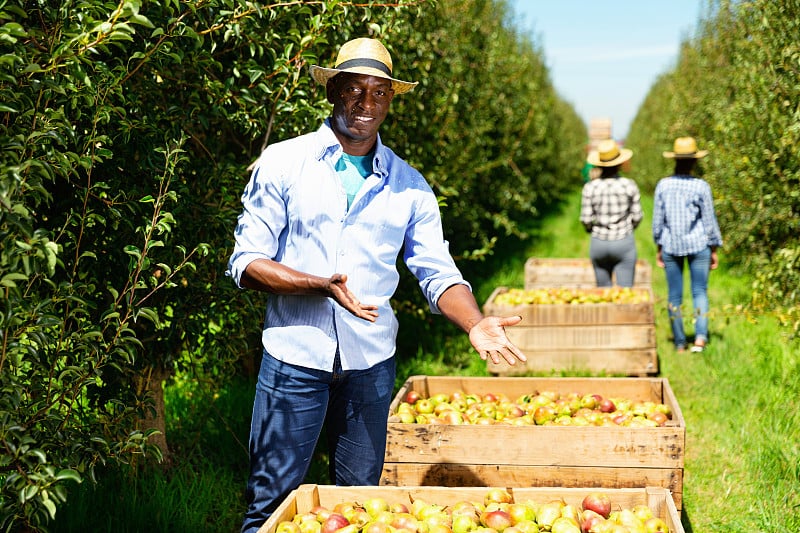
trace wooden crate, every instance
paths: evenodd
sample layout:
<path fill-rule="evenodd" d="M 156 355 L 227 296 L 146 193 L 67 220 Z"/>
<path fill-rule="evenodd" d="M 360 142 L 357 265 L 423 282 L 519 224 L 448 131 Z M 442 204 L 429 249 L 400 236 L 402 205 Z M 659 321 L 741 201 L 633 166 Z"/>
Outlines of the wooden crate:
<path fill-rule="evenodd" d="M 526 289 L 546 287 L 596 287 L 596 280 L 593 267 L 589 259 L 575 258 L 539 258 L 531 257 L 526 261 L 524 269 L 524 285 Z M 641 259 L 636 262 L 634 281 L 634 287 L 651 287 L 652 281 L 652 267 L 648 261 Z"/>
<path fill-rule="evenodd" d="M 440 393 L 451 393 L 458 390 L 471 394 L 503 393 L 513 400 L 521 395 L 549 390 L 563 394 L 576 392 L 660 403 L 669 406 L 673 414 L 667 425 L 661 427 L 585 426 L 439 425 L 400 423 L 395 416 L 388 424 L 385 461 L 381 485 L 488 486 L 539 487 L 543 486 L 625 488 L 656 486 L 671 490 L 678 510 L 682 505 L 685 435 L 685 424 L 679 405 L 666 378 L 586 378 L 412 376 L 401 386 L 390 407 L 390 414 L 395 413 L 399 404 L 412 389 L 427 397 Z"/>
<path fill-rule="evenodd" d="M 482 501 L 488 488 L 465 487 L 461 488 L 437 487 L 378 487 L 366 486 L 346 487 L 306 484 L 290 493 L 260 529 L 257 533 L 275 533 L 278 524 L 285 520 L 291 520 L 294 515 L 309 511 L 319 504 L 332 509 L 337 503 L 355 501 L 360 502 L 372 497 L 381 497 L 392 503 L 403 503 L 409 506 L 411 501 L 418 499 L 441 505 L 452 505 L 461 501 Z M 612 501 L 612 505 L 622 508 L 630 508 L 636 505 L 647 505 L 655 515 L 665 521 L 671 533 L 684 533 L 680 517 L 668 490 L 658 487 L 648 487 L 633 489 L 612 489 L 606 491 Z M 509 489 L 516 501 L 522 502 L 530 500 L 540 504 L 554 500 L 563 499 L 566 503 L 580 507 L 583 498 L 591 491 L 583 488 L 535 488 Z"/>
<path fill-rule="evenodd" d="M 506 330 L 509 338 L 529 358 L 525 364 L 508 365 L 504 360 L 497 364 L 487 360 L 488 371 L 495 375 L 520 375 L 526 373 L 564 371 L 611 375 L 644 376 L 658 374 L 654 304 L 651 288 L 633 288 L 638 291 L 649 291 L 649 301 L 630 304 L 601 303 L 595 304 L 539 304 L 505 305 L 494 302 L 497 296 L 509 290 L 505 287 L 497 287 L 483 305 L 485 315 L 506 316 L 522 315 L 522 322 Z M 595 287 L 581 290 L 602 290 Z"/>

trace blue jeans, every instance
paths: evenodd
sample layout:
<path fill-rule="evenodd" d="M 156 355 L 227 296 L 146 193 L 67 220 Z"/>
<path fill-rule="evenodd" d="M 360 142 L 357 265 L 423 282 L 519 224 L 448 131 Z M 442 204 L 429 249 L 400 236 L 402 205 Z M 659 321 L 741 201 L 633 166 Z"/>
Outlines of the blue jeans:
<path fill-rule="evenodd" d="M 662 253 L 668 287 L 668 309 L 675 346 L 679 348 L 685 346 L 687 341 L 681 311 L 683 291 L 683 276 L 684 264 L 688 262 L 690 275 L 692 299 L 694 311 L 695 340 L 701 340 L 708 341 L 708 321 L 709 305 L 707 293 L 708 279 L 710 270 L 711 248 L 707 248 L 696 254 L 685 256 L 674 256 L 666 253 Z"/>
<path fill-rule="evenodd" d="M 317 442 L 325 425 L 329 448 L 331 477 L 336 485 L 377 485 L 381 477 L 384 459 L 389 405 L 392 399 L 396 370 L 394 357 L 366 370 L 342 371 L 338 352 L 331 372 L 310 369 L 281 362 L 265 352 L 261 363 L 252 415 L 250 441 L 250 475 L 246 491 L 247 508 L 241 532 L 255 533 L 289 493 L 303 483 L 310 466 Z"/>

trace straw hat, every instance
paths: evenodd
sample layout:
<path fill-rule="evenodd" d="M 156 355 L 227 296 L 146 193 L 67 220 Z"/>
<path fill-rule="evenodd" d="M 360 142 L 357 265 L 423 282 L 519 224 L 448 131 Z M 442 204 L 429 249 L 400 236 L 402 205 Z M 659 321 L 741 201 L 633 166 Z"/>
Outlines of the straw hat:
<path fill-rule="evenodd" d="M 587 162 L 595 166 L 602 167 L 613 167 L 618 166 L 631 158 L 633 154 L 632 150 L 628 149 L 620 149 L 617 143 L 612 139 L 608 139 L 599 142 L 596 150 L 591 151 L 588 155 Z"/>
<path fill-rule="evenodd" d="M 319 83 L 325 85 L 329 79 L 341 72 L 347 72 L 375 76 L 391 80 L 395 94 L 401 94 L 406 93 L 414 89 L 418 82 L 408 82 L 399 80 L 392 77 L 392 70 L 393 66 L 391 57 L 388 51 L 379 40 L 367 38 L 357 38 L 347 42 L 340 48 L 334 68 L 326 68 L 315 65 L 310 66 L 310 75 Z"/>
<path fill-rule="evenodd" d="M 698 151 L 696 140 L 692 137 L 680 137 L 675 139 L 674 144 L 673 151 L 663 151 L 663 157 L 667 158 L 684 159 L 698 159 L 704 157 L 709 153 L 708 150 L 702 150 Z"/>

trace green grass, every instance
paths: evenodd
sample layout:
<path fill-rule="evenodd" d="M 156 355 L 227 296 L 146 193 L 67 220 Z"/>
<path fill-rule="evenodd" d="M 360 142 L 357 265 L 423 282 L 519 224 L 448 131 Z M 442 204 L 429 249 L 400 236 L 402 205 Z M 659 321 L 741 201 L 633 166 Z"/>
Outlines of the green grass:
<path fill-rule="evenodd" d="M 666 287 L 663 271 L 655 266 L 655 249 L 650 236 L 651 197 L 642 198 L 646 216 L 636 233 L 639 257 L 652 263 L 660 374 L 670 380 L 687 425 L 685 460 L 683 525 L 687 532 L 742 532 L 747 531 L 796 533 L 800 528 L 800 349 L 770 317 L 749 317 L 741 308 L 748 300 L 751 280 L 726 264 L 726 249 L 720 255 L 722 266 L 711 274 L 709 296 L 711 304 L 710 341 L 704 354 L 676 353 L 672 347 L 665 305 Z M 243 493 L 247 467 L 246 441 L 254 387 L 251 379 L 229 382 L 220 390 L 199 383 L 179 382 L 168 389 L 168 436 L 177 458 L 170 471 L 148 468 L 128 473 L 106 472 L 98 487 L 85 483 L 71 495 L 69 505 L 58 511 L 56 531 L 154 531 L 237 532 L 244 508 Z M 483 303 L 496 286 L 523 286 L 525 261 L 529 257 L 588 257 L 589 238 L 578 222 L 580 194 L 576 192 L 531 231 L 533 238 L 529 244 L 508 241 L 470 275 L 479 303 Z M 398 354 L 398 386 L 410 375 L 487 375 L 485 365 L 471 349 L 465 336 L 438 316 L 425 334 L 435 336 L 434 348 L 428 353 Z M 307 482 L 328 483 L 325 451 L 320 448 Z M 401 335 L 414 335 L 420 332 L 401 331 Z M 687 289 L 685 305 L 692 301 Z M 693 334 L 691 324 L 687 323 L 687 334 Z"/>

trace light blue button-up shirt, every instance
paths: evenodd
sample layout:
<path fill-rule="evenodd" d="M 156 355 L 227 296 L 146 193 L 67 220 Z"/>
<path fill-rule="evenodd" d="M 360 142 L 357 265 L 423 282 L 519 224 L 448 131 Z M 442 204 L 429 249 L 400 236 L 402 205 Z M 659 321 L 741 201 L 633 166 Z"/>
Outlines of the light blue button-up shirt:
<path fill-rule="evenodd" d="M 722 238 L 716 215 L 710 186 L 702 179 L 687 175 L 674 175 L 660 180 L 656 187 L 654 197 L 652 232 L 656 244 L 661 246 L 664 252 L 676 256 L 686 256 L 697 253 L 708 247 L 722 247 Z"/>
<path fill-rule="evenodd" d="M 445 290 L 455 284 L 469 285 L 454 263 L 445 240 L 436 196 L 421 174 L 396 155 L 378 139 L 373 164 L 374 173 L 367 177 L 348 211 L 346 194 L 334 166 L 344 152 L 327 121 L 317 131 L 269 146 L 260 156 L 242 196 L 243 209 L 235 233 L 235 246 L 226 272 L 241 288 L 241 277 L 249 263 L 257 259 L 272 259 L 298 271 L 325 277 L 338 273 L 346 274 L 348 287 L 362 303 L 377 305 L 379 316 L 374 323 L 355 317 L 330 298 L 318 296 L 269 294 L 262 338 L 265 350 L 277 359 L 305 367 L 330 371 L 338 347 L 343 370 L 368 368 L 394 355 L 398 323 L 389 302 L 400 281 L 395 262 L 402 251 L 405 263 L 416 278 L 433 312 L 438 313 L 437 301 Z"/>

